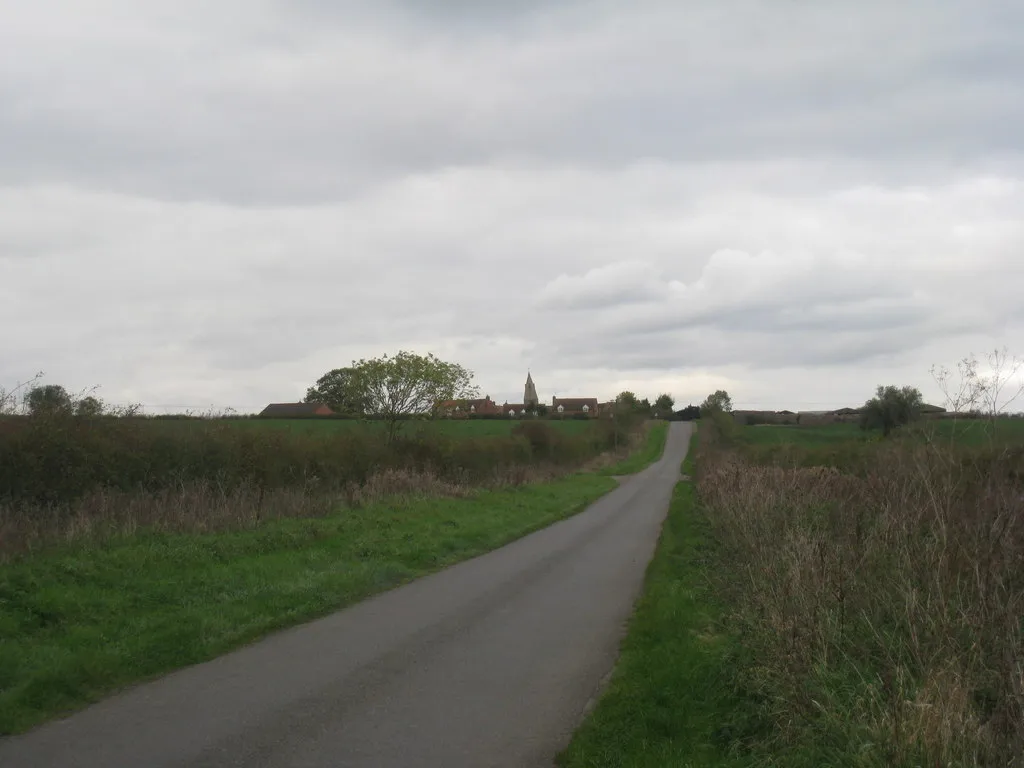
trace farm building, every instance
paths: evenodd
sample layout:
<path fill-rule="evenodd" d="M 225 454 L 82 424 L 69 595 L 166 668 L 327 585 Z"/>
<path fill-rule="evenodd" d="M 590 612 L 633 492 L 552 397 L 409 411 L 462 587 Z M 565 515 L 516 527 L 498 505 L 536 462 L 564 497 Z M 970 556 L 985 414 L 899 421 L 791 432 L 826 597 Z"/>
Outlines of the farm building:
<path fill-rule="evenodd" d="M 333 415 L 333 410 L 325 404 L 318 403 L 297 402 L 299 403 L 271 403 L 258 416 L 266 418 L 295 418 Z"/>

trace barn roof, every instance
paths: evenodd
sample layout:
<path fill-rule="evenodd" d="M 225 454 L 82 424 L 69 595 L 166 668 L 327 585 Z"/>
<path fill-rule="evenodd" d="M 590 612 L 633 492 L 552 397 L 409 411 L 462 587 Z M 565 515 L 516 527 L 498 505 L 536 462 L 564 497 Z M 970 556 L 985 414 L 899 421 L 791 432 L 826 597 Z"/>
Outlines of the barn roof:
<path fill-rule="evenodd" d="M 333 414 L 333 411 L 329 407 L 322 403 L 312 402 L 300 402 L 296 403 L 271 403 L 258 415 L 266 417 L 292 417 Z"/>

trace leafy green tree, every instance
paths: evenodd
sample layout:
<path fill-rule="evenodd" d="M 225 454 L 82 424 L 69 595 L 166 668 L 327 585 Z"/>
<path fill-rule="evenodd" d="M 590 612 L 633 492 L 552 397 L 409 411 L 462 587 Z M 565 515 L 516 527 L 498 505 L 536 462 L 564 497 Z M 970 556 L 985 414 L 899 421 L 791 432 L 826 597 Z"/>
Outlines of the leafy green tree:
<path fill-rule="evenodd" d="M 701 415 L 700 407 L 690 404 L 674 414 L 674 419 L 682 421 L 693 421 L 699 419 Z"/>
<path fill-rule="evenodd" d="M 623 391 L 616 396 L 615 401 L 616 405 L 621 406 L 633 411 L 637 410 L 640 404 L 636 394 L 630 391 Z"/>
<path fill-rule="evenodd" d="M 654 403 L 654 410 L 663 418 L 667 418 L 671 416 L 671 413 L 675 403 L 674 399 L 669 393 L 663 393 L 658 396 Z"/>
<path fill-rule="evenodd" d="M 878 386 L 875 397 L 866 402 L 861 415 L 861 429 L 882 429 L 884 436 L 888 436 L 895 428 L 909 423 L 919 416 L 923 402 L 922 394 L 917 388 L 906 386 L 901 388 L 891 386 Z"/>
<path fill-rule="evenodd" d="M 47 385 L 35 386 L 28 390 L 25 396 L 25 405 L 31 415 L 70 415 L 73 411 L 74 404 L 72 398 L 63 386 L 51 384 Z"/>
<path fill-rule="evenodd" d="M 703 417 L 715 412 L 728 412 L 732 411 L 732 403 L 731 398 L 727 391 L 723 390 L 718 390 L 708 396 L 700 406 L 701 416 Z"/>
<path fill-rule="evenodd" d="M 388 425 L 388 440 L 393 439 L 402 418 L 412 415 L 433 413 L 442 401 L 478 398 L 478 390 L 472 383 L 473 373 L 460 365 L 443 361 L 432 354 L 424 356 L 401 350 L 394 356 L 359 361 L 353 364 L 354 376 L 366 397 L 367 412 L 380 416 Z"/>
<path fill-rule="evenodd" d="M 361 416 L 369 411 L 369 397 L 365 385 L 361 382 L 356 367 L 335 368 L 321 376 L 312 387 L 308 389 L 305 398 L 306 402 L 324 403 L 337 413 L 352 416 Z"/>
<path fill-rule="evenodd" d="M 103 403 L 97 398 L 91 395 L 80 399 L 75 405 L 75 412 L 78 416 L 85 417 L 96 417 L 102 415 L 104 411 Z"/>

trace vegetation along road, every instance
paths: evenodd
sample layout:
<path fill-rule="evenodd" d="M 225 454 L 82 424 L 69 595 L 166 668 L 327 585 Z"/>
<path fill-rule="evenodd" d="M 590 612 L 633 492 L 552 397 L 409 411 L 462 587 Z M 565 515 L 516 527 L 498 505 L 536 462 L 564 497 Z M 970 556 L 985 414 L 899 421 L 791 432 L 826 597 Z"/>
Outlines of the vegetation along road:
<path fill-rule="evenodd" d="M 130 690 L 67 718 L 0 742 L 0 764 L 24 766 L 408 766 L 547 766 L 567 743 L 615 659 L 623 628 L 639 591 L 689 443 L 689 424 L 673 423 L 660 461 L 628 480 L 580 514 L 501 548 L 314 622 L 275 635 L 243 649 Z"/>

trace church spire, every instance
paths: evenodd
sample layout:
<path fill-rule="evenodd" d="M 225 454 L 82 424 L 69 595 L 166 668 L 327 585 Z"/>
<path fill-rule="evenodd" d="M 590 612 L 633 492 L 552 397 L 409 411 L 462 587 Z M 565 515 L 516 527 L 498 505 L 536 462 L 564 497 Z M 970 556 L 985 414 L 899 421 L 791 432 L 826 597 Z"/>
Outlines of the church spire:
<path fill-rule="evenodd" d="M 526 382 L 523 402 L 527 408 L 536 407 L 539 403 L 539 399 L 535 385 L 533 381 L 531 373 L 528 370 L 528 376 Z"/>

